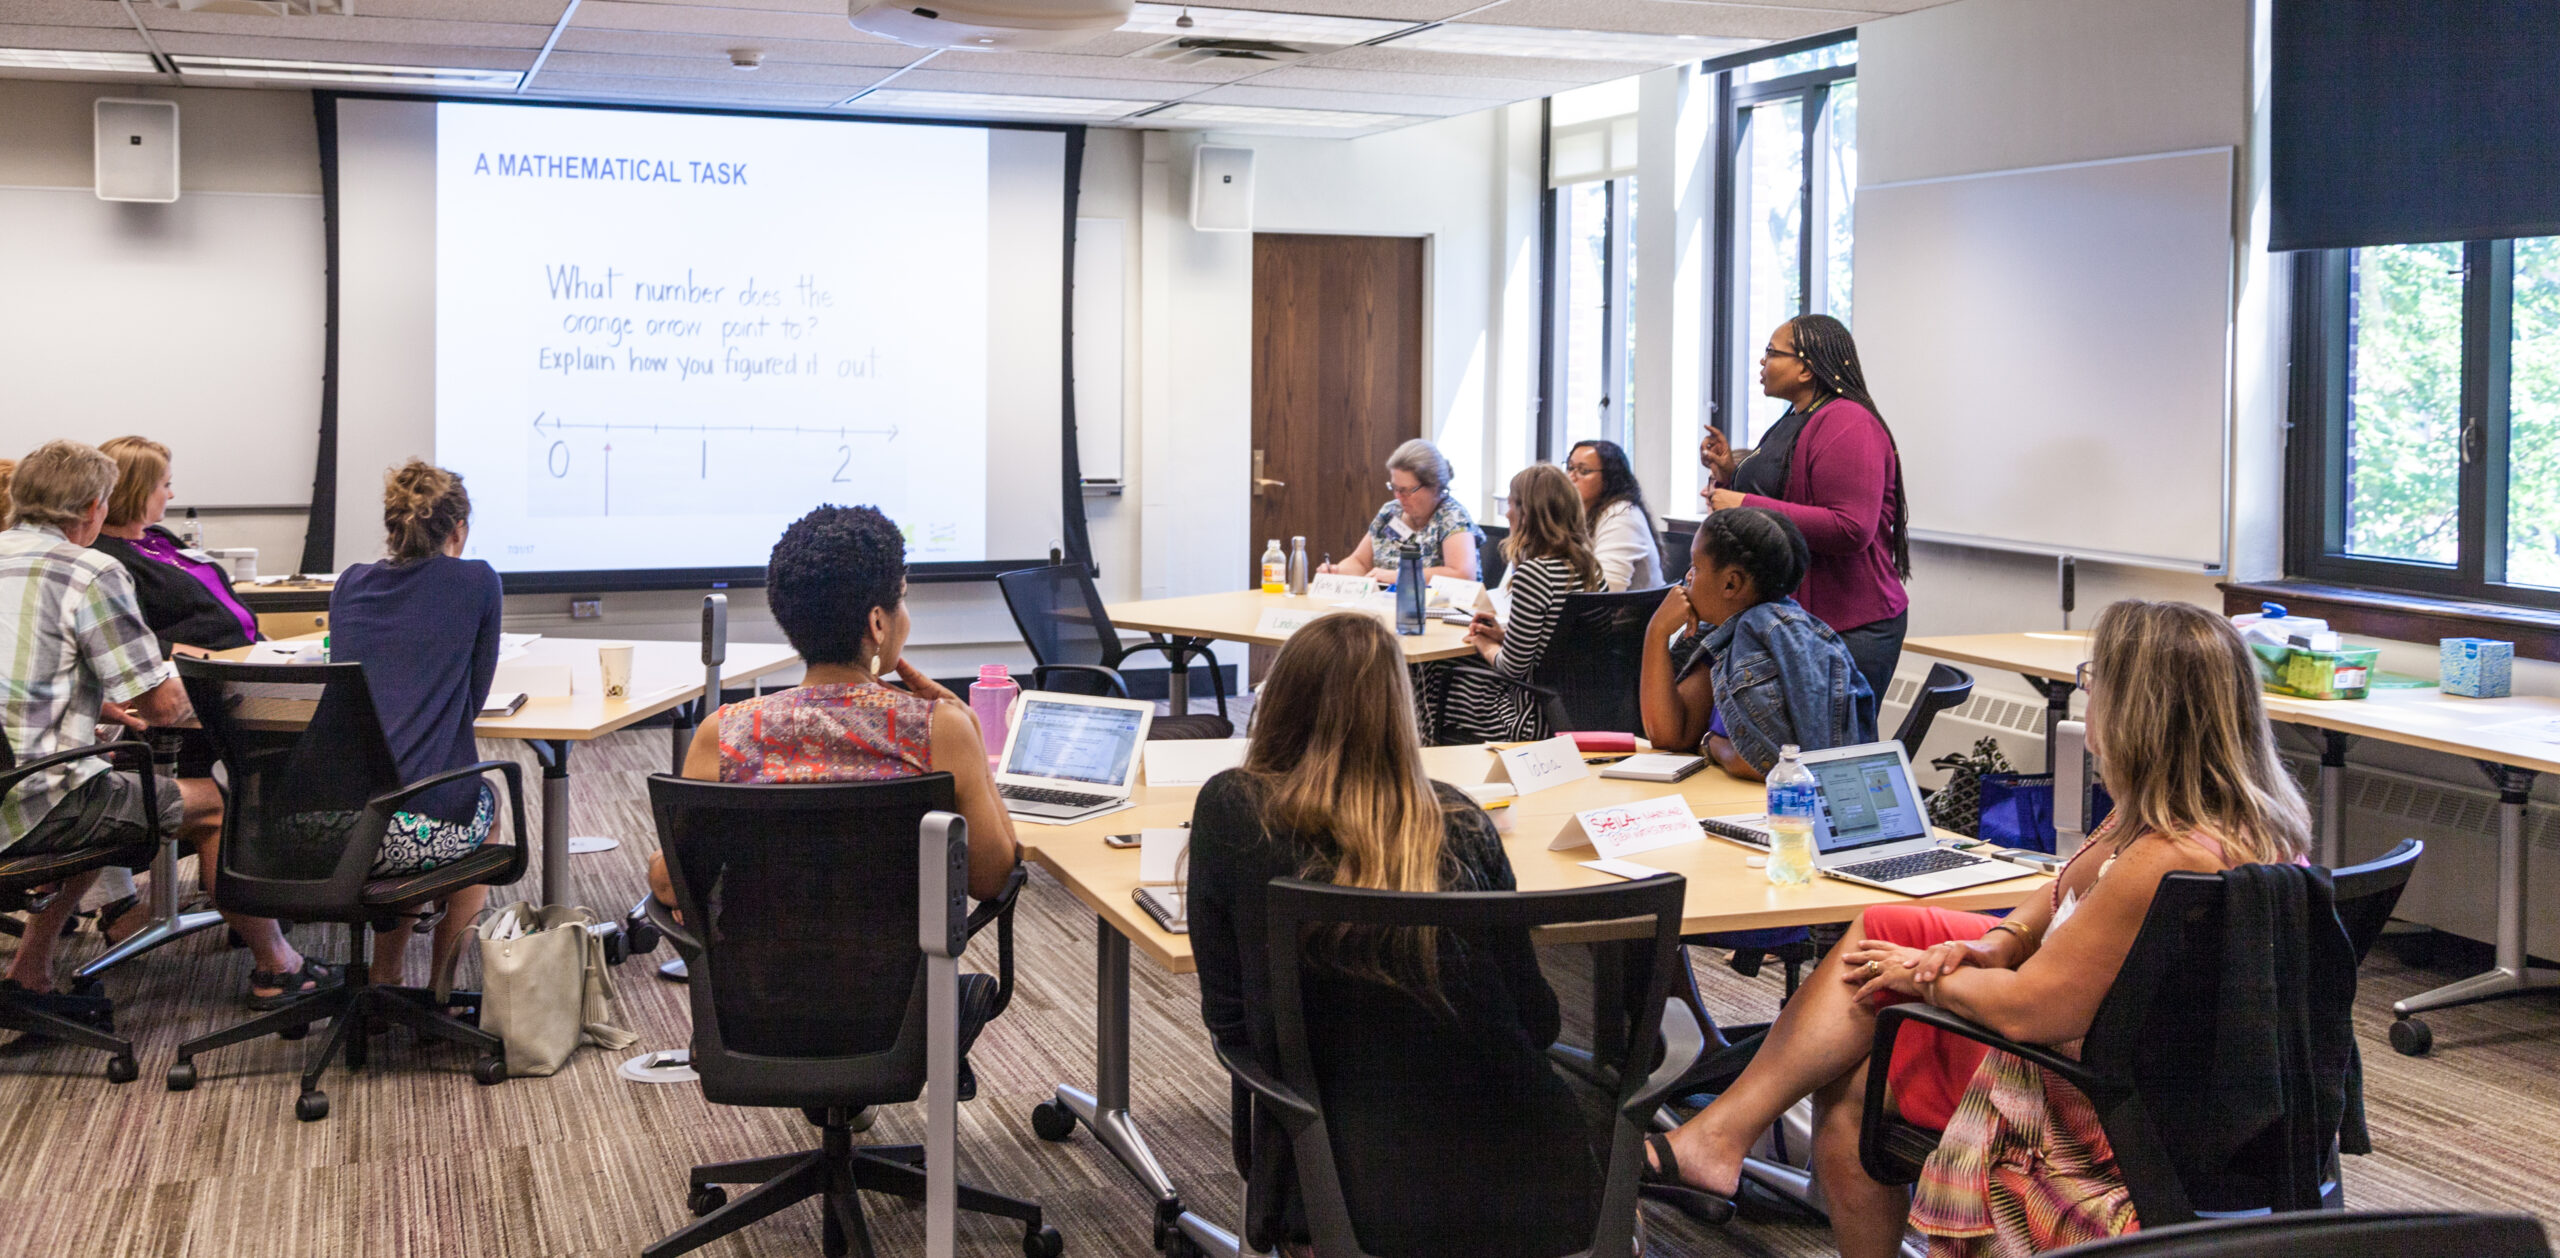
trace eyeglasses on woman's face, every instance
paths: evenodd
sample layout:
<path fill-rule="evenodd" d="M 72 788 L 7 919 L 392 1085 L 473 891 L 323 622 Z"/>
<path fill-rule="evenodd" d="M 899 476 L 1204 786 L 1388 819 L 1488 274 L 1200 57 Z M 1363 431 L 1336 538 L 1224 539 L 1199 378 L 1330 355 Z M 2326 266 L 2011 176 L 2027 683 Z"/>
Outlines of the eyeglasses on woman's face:
<path fill-rule="evenodd" d="M 1411 501 L 1436 492 L 1436 488 L 1416 483 L 1411 486 L 1401 486 L 1391 480 L 1386 486 L 1392 496 L 1401 501 Z"/>
<path fill-rule="evenodd" d="M 1760 360 L 1765 362 L 1771 359 L 1780 358 L 1793 358 L 1804 362 L 1804 356 L 1793 351 L 1781 349 L 1773 345 L 1765 346 Z"/>
<path fill-rule="evenodd" d="M 2084 693 L 2093 692 L 2096 675 L 2093 662 L 2083 662 L 2076 667 L 2074 680 L 2076 687 Z"/>

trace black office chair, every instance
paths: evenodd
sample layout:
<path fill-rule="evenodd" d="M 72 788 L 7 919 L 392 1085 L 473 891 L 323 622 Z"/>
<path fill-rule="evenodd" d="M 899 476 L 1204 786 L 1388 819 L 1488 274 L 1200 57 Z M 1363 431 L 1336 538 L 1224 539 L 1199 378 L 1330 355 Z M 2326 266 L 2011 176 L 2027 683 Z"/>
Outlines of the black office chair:
<path fill-rule="evenodd" d="M 1479 526 L 1483 536 L 1478 549 L 1479 580 L 1487 587 L 1499 587 L 1508 571 L 1503 544 L 1509 535 L 1508 526 L 1498 523 L 1487 523 Z M 1382 561 L 1382 566 L 1395 567 L 1393 561 Z"/>
<path fill-rule="evenodd" d="M 1660 534 L 1659 548 L 1663 561 L 1663 574 L 1666 584 L 1676 584 L 1685 579 L 1690 570 L 1696 527 L 1666 526 Z"/>
<path fill-rule="evenodd" d="M 1024 569 L 998 575 L 997 582 L 1018 628 L 1036 663 L 1043 668 L 1078 667 L 1075 671 L 1111 670 L 1115 675 L 1129 657 L 1147 651 L 1159 652 L 1171 664 L 1200 659 L 1208 664 L 1217 707 L 1216 715 L 1195 713 L 1158 717 L 1151 726 L 1150 739 L 1222 739 L 1234 736 L 1234 725 L 1228 714 L 1226 687 L 1214 655 L 1204 646 L 1151 635 L 1147 642 L 1124 645 L 1087 570 L 1072 563 Z M 1125 698 L 1126 687 L 1114 676 L 1105 683 L 1108 692 Z M 1045 675 L 1035 671 L 1035 684 L 1048 685 Z"/>
<path fill-rule="evenodd" d="M 1546 734 L 1566 731 L 1644 734 L 1639 696 L 1644 629 L 1663 595 L 1658 591 L 1568 593 L 1561 597 L 1557 622 L 1541 662 L 1525 682 L 1500 675 L 1469 657 L 1455 662 L 1451 668 L 1426 672 L 1425 683 L 1438 688 L 1428 705 L 1435 712 L 1446 710 L 1441 697 L 1455 669 L 1469 669 L 1534 699 Z M 1423 731 L 1431 744 L 1476 740 L 1476 735 L 1443 727 Z"/>
<path fill-rule="evenodd" d="M 1971 696 L 1976 681 L 1968 672 L 1945 663 L 1933 663 L 1894 737 L 1914 764 L 1920 763 L 1920 748 L 1937 716 L 1962 704 Z"/>
<path fill-rule="evenodd" d="M 687 961 L 693 1029 L 690 1059 L 708 1101 L 722 1105 L 800 1108 L 823 1135 L 818 1150 L 693 1167 L 687 1206 L 699 1219 L 643 1251 L 646 1258 L 689 1252 L 809 1197 L 822 1197 L 825 1253 L 872 1252 L 858 1190 L 924 1201 L 928 1179 L 922 1146 L 854 1146 L 852 1139 L 861 1110 L 917 1100 L 927 1083 L 930 992 L 926 952 L 919 941 L 920 842 L 958 819 L 952 777 L 936 773 L 881 781 L 799 784 L 727 784 L 652 775 L 648 783 L 662 850 L 683 922 L 652 901 L 650 915 Z M 1018 867 L 1002 892 L 968 916 L 967 935 L 998 924 L 998 976 L 959 974 L 952 1017 L 959 1053 L 1009 1002 L 1012 989 L 1012 909 L 1026 876 Z M 958 1208 L 1022 1221 L 1026 1254 L 1055 1258 L 1063 1243 L 1036 1203 L 959 1185 Z M 719 1184 L 756 1184 L 732 1202 Z M 963 1058 L 957 1100 L 973 1090 Z"/>
<path fill-rule="evenodd" d="M 2340 1133 L 2332 1132 L 2312 1162 L 2304 1163 L 2287 1144 L 2281 1122 L 2258 1134 L 2222 1165 L 2200 1166 L 2179 1133 L 2207 1116 L 2173 1099 L 2146 1094 L 2163 1080 L 2209 1077 L 2214 1060 L 2224 926 L 2225 874 L 2172 873 L 2162 880 L 2140 934 L 2097 1013 L 2076 1060 L 2039 1045 L 2017 1044 L 1943 1009 L 1915 1002 L 1889 1006 L 1878 1013 L 1873 1060 L 1888 1061 L 1902 1026 L 1917 1021 L 2015 1055 L 2075 1087 L 2090 1100 L 2113 1148 L 2135 1210 L 2147 1229 L 2223 1213 L 2311 1210 L 2343 1200 L 2336 1169 Z M 1883 1183 L 1913 1183 L 1940 1135 L 1900 1121 L 1885 1106 L 1886 1071 L 1871 1070 L 1859 1152 L 1869 1174 Z M 2384 919 L 2415 864 L 2421 845 L 2406 842 L 2372 865 L 2341 872 L 2355 894 L 2348 911 L 2362 923 L 2378 910 Z M 2351 934 L 2344 912 L 2330 917 L 2349 955 L 2359 964 L 2371 941 Z M 2351 1008 L 2355 975 L 2349 967 L 2342 976 L 2347 991 L 2318 993 L 2320 1000 Z M 2324 977 L 2313 973 L 2299 980 L 2316 991 Z M 2350 1038 L 2348 1096 L 2356 1091 Z"/>
<path fill-rule="evenodd" d="M 1375 1221 L 1355 1218 L 1339 1173 L 1319 1072 L 1309 1045 L 1308 1020 L 1328 1015 L 1304 999 L 1301 940 L 1310 924 L 1352 923 L 1380 927 L 1433 927 L 1442 931 L 1444 949 L 1453 935 L 1591 922 L 1631 922 L 1639 933 L 1619 946 L 1629 954 L 1631 983 L 1642 993 L 1625 1008 L 1624 1026 L 1602 1028 L 1602 1040 L 1612 1046 L 1593 1074 L 1608 1090 L 1611 1112 L 1600 1208 L 1591 1222 L 1591 1243 L 1580 1255 L 1611 1258 L 1630 1253 L 1647 1124 L 1671 1084 L 1686 1071 L 1701 1046 L 1699 1029 L 1682 1005 L 1665 999 L 1676 955 L 1686 880 L 1667 875 L 1599 888 L 1537 892 L 1405 893 L 1346 888 L 1288 878 L 1274 879 L 1267 890 L 1269 989 L 1280 1059 L 1276 1064 L 1245 1059 L 1220 1047 L 1220 1060 L 1261 1106 L 1268 1106 L 1290 1142 L 1301 1201 L 1317 1254 L 1325 1258 L 1367 1258 L 1358 1235 Z M 1502 1183 L 1449 1184 L 1449 1192 L 1498 1195 L 1519 1186 Z M 1447 1130 L 1436 1135 L 1450 1142 L 1465 1142 L 1471 1133 Z M 1256 1203 L 1247 1202 L 1247 1218 L 1256 1217 Z"/>
<path fill-rule="evenodd" d="M 428 989 L 377 987 L 367 980 L 369 935 L 432 920 L 422 909 L 472 885 L 510 885 L 524 874 L 529 855 L 519 764 L 489 760 L 403 784 L 359 664 L 248 664 L 181 657 L 176 664 L 198 717 L 229 774 L 214 900 L 226 911 L 303 923 L 337 922 L 351 930 L 344 984 L 181 1045 L 166 1082 L 171 1091 L 189 1091 L 200 1081 L 195 1055 L 274 1033 L 297 1039 L 313 1021 L 330 1019 L 330 1033 L 307 1057 L 294 1112 L 305 1122 L 327 1117 L 330 1100 L 317 1086 L 329 1063 L 343 1050 L 349 1070 L 364 1068 L 372 1023 L 407 1025 L 416 1034 L 475 1049 L 474 1080 L 492 1086 L 507 1077 L 502 1039 L 446 1011 L 477 1006 L 478 993 L 457 991 L 440 1000 Z M 513 843 L 493 831 L 487 844 L 459 860 L 419 873 L 377 879 L 371 871 L 394 813 L 429 789 L 494 773 L 501 777 Z"/>
<path fill-rule="evenodd" d="M 156 792 L 176 789 L 174 782 L 156 779 L 149 744 L 139 740 L 110 742 L 69 749 L 19 764 L 4 735 L 0 737 L 0 797 L 15 789 L 27 778 L 97 756 L 110 761 L 109 771 L 120 768 L 138 772 L 145 816 L 150 819 L 147 839 L 131 844 L 90 846 L 68 851 L 17 855 L 0 854 L 0 912 L 34 908 L 43 903 L 40 888 L 109 864 L 139 869 L 150 864 L 164 840 L 157 821 Z M 106 1076 L 112 1083 L 127 1083 L 138 1077 L 138 1065 L 132 1041 L 113 1035 L 113 1017 L 95 980 L 90 980 L 71 994 L 97 996 L 99 1015 L 93 1020 L 77 1020 L 37 1007 L 35 996 L 19 992 L 0 992 L 0 1028 L 110 1053 Z"/>
<path fill-rule="evenodd" d="M 2442 1255 L 2446 1258 L 2550 1258 L 2551 1252 L 2541 1222 L 2531 1216 L 2416 1212 L 2328 1212 L 2323 1211 L 2208 1220 L 2158 1227 L 2050 1252 L 2047 1258 L 2374 1258 L 2378 1255 Z"/>

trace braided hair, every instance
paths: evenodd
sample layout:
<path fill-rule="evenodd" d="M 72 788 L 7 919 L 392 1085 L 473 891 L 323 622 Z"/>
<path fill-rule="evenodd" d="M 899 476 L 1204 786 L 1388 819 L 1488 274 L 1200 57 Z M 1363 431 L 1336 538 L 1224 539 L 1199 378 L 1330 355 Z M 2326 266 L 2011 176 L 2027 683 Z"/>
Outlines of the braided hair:
<path fill-rule="evenodd" d="M 1908 582 L 1911 576 L 1908 530 L 1909 503 L 1898 455 L 1898 445 L 1868 390 L 1850 330 L 1835 317 L 1825 314 L 1806 314 L 1792 320 L 1796 355 L 1825 392 L 1862 405 L 1884 429 L 1896 457 L 1891 481 L 1892 515 L 1883 522 L 1897 577 Z"/>
<path fill-rule="evenodd" d="M 1810 547 L 1797 525 L 1785 516 L 1768 508 L 1746 507 L 1713 511 L 1700 526 L 1698 545 L 1704 558 L 1717 567 L 1739 567 L 1752 579 L 1757 600 L 1766 603 L 1791 596 L 1797 590 L 1810 564 Z"/>

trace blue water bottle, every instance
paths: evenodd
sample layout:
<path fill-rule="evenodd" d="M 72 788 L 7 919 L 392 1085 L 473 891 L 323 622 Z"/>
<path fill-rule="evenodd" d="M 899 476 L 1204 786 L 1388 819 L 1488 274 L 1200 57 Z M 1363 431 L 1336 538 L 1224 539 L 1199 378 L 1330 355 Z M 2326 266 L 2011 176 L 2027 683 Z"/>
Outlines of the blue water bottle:
<path fill-rule="evenodd" d="M 1396 593 L 1396 633 L 1405 636 L 1419 636 L 1424 634 L 1428 591 L 1424 570 L 1422 548 L 1417 542 L 1403 547 L 1398 561 Z"/>

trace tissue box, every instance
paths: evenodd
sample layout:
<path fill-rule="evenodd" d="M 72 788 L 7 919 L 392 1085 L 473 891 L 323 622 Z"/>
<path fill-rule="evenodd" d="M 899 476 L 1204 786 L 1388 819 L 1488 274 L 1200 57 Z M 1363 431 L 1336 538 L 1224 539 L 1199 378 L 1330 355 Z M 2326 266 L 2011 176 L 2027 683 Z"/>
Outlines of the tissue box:
<path fill-rule="evenodd" d="M 2511 693 L 2513 646 L 2511 642 L 2477 638 L 2445 638 L 2440 643 L 2440 688 L 2443 693 L 2478 698 L 2504 698 Z"/>

